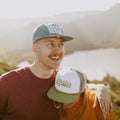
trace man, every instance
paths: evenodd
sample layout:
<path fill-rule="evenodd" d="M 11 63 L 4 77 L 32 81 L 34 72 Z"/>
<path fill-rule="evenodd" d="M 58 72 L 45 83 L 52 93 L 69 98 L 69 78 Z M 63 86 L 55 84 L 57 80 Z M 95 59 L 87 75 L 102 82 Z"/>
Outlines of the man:
<path fill-rule="evenodd" d="M 63 31 L 62 28 L 55 24 L 44 24 L 39 26 L 34 30 L 33 35 L 33 44 L 32 49 L 35 56 L 35 60 L 33 64 L 29 67 L 26 67 L 21 69 L 15 70 L 5 74 L 0 77 L 0 111 L 1 119 L 4 120 L 50 120 L 48 119 L 54 120 L 58 120 L 59 118 L 58 112 L 59 111 L 54 108 L 52 100 L 50 100 L 47 96 L 47 92 L 49 89 L 54 83 L 55 78 L 56 74 L 56 70 L 59 66 L 64 56 L 64 42 L 74 39 L 72 37 L 63 35 Z M 98 92 L 102 93 L 101 91 Z M 108 92 L 107 95 L 109 95 Z"/>
<path fill-rule="evenodd" d="M 60 109 L 60 120 L 106 120 L 104 119 L 99 103 L 94 109 L 93 106 L 95 99 L 96 90 L 90 90 L 86 88 L 86 76 L 82 73 L 79 72 L 79 71 L 71 69 L 65 69 L 58 71 L 58 72 L 56 76 L 55 83 L 48 92 L 47 94 L 50 99 L 54 100 L 54 105 L 55 107 Z M 114 113 L 110 113 L 106 119 L 107 120 L 116 120 Z M 60 102 L 58 103 L 56 105 L 56 102 Z M 63 104 L 60 104 L 61 103 Z"/>

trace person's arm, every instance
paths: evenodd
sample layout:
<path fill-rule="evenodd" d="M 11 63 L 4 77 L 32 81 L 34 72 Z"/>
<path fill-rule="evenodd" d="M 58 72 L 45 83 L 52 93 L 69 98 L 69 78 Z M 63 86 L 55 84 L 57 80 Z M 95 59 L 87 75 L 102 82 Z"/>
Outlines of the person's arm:
<path fill-rule="evenodd" d="M 95 99 L 93 107 L 95 108 L 99 102 L 100 106 L 100 107 L 102 111 L 104 118 L 106 119 L 111 112 L 112 112 L 113 108 L 111 99 L 108 88 L 104 85 L 102 84 L 87 84 L 87 88 L 93 90 L 91 89 L 96 89 L 97 92 L 96 93 Z"/>

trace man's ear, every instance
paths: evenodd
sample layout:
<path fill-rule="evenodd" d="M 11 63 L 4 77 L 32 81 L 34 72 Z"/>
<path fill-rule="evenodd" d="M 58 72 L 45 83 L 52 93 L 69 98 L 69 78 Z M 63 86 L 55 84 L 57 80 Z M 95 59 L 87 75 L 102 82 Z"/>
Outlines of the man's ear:
<path fill-rule="evenodd" d="M 32 45 L 32 50 L 35 55 L 36 53 L 36 46 L 34 45 Z"/>

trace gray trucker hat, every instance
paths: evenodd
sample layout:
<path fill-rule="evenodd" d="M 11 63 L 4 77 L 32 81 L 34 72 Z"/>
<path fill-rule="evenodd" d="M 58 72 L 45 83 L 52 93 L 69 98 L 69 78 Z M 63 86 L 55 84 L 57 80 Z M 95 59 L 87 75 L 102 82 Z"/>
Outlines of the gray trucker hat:
<path fill-rule="evenodd" d="M 62 39 L 63 39 L 64 42 L 68 41 L 73 39 L 74 38 L 69 36 L 63 35 L 63 29 L 59 26 L 55 24 L 41 24 L 43 25 L 39 25 L 38 28 L 37 26 L 33 32 L 32 38 L 33 44 L 38 40 L 43 38 L 52 37 L 58 37 Z"/>

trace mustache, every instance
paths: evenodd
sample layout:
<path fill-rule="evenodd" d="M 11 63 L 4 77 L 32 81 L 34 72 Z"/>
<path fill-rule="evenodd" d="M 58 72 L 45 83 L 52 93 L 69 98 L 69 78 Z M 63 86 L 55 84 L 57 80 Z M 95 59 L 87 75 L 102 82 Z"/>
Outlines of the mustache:
<path fill-rule="evenodd" d="M 51 57 L 56 57 L 58 56 L 61 57 L 65 55 L 63 53 L 57 54 L 59 53 L 55 53 L 48 56 Z"/>

